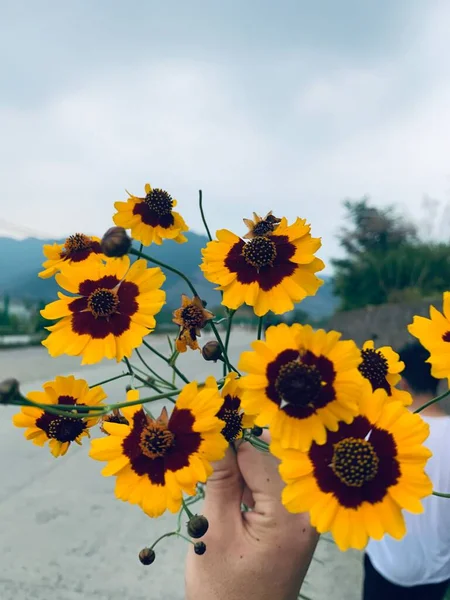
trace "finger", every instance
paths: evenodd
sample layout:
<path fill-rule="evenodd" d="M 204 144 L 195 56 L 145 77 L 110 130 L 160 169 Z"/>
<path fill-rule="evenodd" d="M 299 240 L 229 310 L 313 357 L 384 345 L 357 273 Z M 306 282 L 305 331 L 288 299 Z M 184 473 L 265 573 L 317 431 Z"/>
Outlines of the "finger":
<path fill-rule="evenodd" d="M 240 471 L 247 487 L 254 501 L 254 511 L 263 514 L 271 513 L 272 515 L 286 512 L 281 503 L 281 492 L 283 488 L 283 483 L 279 474 L 278 469 L 279 462 L 274 456 L 267 452 L 263 452 L 246 443 L 240 446 L 238 453 L 237 459 Z"/>
<path fill-rule="evenodd" d="M 240 516 L 240 508 L 244 487 L 244 483 L 238 466 L 235 448 L 229 447 L 223 460 L 214 465 L 214 472 L 207 481 L 205 494 L 204 511 L 205 516 L 218 522 L 224 521 L 231 516 Z"/>

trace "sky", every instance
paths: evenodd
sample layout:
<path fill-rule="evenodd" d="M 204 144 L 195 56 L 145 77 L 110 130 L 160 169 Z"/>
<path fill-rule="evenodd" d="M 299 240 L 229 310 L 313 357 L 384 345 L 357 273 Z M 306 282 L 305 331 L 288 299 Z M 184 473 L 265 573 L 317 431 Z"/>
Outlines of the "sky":
<path fill-rule="evenodd" d="M 0 0 L 0 175 L 1 189 L 0 235 L 16 236 L 61 237 L 79 231 L 100 236 L 112 225 L 113 203 L 126 198 L 125 189 L 141 196 L 146 182 L 169 191 L 178 201 L 178 208 L 193 231 L 203 232 L 197 205 L 199 188 L 203 190 L 206 213 L 211 229 L 227 228 L 244 235 L 243 218 L 273 210 L 277 216 L 304 217 L 311 223 L 313 235 L 322 237 L 321 257 L 327 262 L 339 252 L 336 234 L 343 222 L 342 200 L 369 195 L 377 206 L 394 204 L 420 224 L 443 221 L 439 212 L 450 199 L 450 3 L 446 0 L 277 0 L 176 0 L 81 0 L 66 2 L 51 0 Z M 440 202 L 434 213 L 423 203 L 426 196 Z"/>

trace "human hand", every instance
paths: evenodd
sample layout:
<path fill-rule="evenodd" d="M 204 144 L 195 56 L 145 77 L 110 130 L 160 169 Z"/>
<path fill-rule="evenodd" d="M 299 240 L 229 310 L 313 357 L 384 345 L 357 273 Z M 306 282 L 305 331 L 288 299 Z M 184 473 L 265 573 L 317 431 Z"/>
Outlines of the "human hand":
<path fill-rule="evenodd" d="M 229 448 L 224 459 L 215 466 L 215 471 L 207 482 L 205 502 L 202 513 L 209 520 L 209 528 L 203 540 L 208 548 L 203 556 L 196 556 L 191 546 L 188 554 L 185 574 L 186 600 L 296 600 L 318 540 L 318 533 L 311 527 L 308 514 L 289 514 L 280 501 L 283 485 L 278 472 L 278 461 L 271 454 L 261 452 L 247 443 L 242 443 L 237 450 Z M 251 506 L 252 510 L 248 512 L 241 512 L 241 502 Z"/>

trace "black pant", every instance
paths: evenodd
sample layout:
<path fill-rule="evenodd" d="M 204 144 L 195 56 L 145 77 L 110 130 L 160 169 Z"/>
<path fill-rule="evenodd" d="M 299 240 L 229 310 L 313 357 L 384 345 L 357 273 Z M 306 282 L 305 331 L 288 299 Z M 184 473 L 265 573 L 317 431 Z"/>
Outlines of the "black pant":
<path fill-rule="evenodd" d="M 373 566 L 367 554 L 364 555 L 364 571 L 363 600 L 443 600 L 450 582 L 446 581 L 435 584 L 421 585 L 410 587 L 399 586 L 392 583 L 383 578 Z"/>

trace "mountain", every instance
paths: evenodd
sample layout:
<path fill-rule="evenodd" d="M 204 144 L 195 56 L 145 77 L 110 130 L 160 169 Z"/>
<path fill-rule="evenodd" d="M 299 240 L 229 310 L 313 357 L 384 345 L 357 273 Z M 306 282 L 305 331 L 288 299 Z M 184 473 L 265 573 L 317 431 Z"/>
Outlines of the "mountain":
<path fill-rule="evenodd" d="M 54 278 L 41 279 L 37 276 L 43 262 L 42 245 L 53 241 L 30 238 L 22 240 L 0 237 L 0 297 L 7 294 L 14 298 L 32 301 L 50 301 L 56 299 L 58 287 Z M 200 295 L 211 307 L 220 305 L 220 294 L 214 290 L 214 285 L 205 280 L 198 266 L 201 261 L 201 250 L 207 243 L 207 237 L 188 231 L 188 243 L 181 245 L 168 241 L 159 246 L 154 245 L 146 250 L 147 254 L 180 270 L 189 277 Z M 305 299 L 301 304 L 301 308 L 316 320 L 333 314 L 338 300 L 333 296 L 331 280 L 323 275 L 325 282 L 315 297 Z M 163 286 L 167 294 L 167 308 L 172 309 L 179 305 L 181 293 L 190 294 L 184 281 L 175 274 L 166 271 L 166 281 Z"/>

